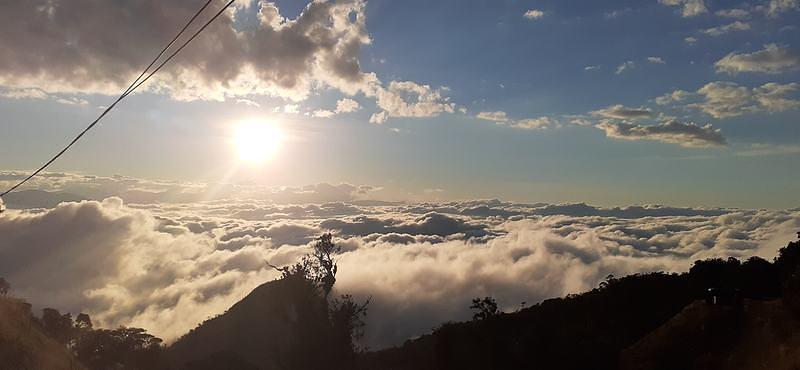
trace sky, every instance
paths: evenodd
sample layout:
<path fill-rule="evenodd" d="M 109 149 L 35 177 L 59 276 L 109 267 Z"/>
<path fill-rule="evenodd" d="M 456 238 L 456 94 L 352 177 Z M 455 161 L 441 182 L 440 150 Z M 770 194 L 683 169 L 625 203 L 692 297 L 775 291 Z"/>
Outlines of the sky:
<path fill-rule="evenodd" d="M 696 259 L 758 256 L 770 259 L 800 230 L 800 80 L 800 0 L 497 1 L 239 1 L 140 90 L 131 95 L 49 169 L 0 202 L 0 274 L 12 284 L 12 294 L 68 313 L 88 312 L 101 327 L 141 326 L 170 342 L 206 319 L 223 312 L 259 285 L 278 276 L 264 261 L 283 266 L 299 259 L 320 234 L 329 232 L 343 249 L 336 289 L 371 301 L 365 342 L 373 349 L 396 345 L 450 320 L 467 320 L 472 297 L 494 296 L 504 311 L 595 287 L 605 276 L 655 271 L 686 271 Z M 0 188 L 9 188 L 39 166 L 103 111 L 202 4 L 197 0 L 32 0 L 7 3 L 0 18 Z"/>
<path fill-rule="evenodd" d="M 384 187 L 393 199 L 448 199 L 499 198 L 518 201 L 582 201 L 600 205 L 659 204 L 783 208 L 799 206 L 793 194 L 800 178 L 798 121 L 800 62 L 797 0 L 739 2 L 691 0 L 615 1 L 394 1 L 375 0 L 327 3 L 240 1 L 153 81 L 123 103 L 77 147 L 55 164 L 52 170 L 185 181 L 257 183 L 278 186 L 344 182 Z M 33 170 L 100 113 L 199 5 L 196 1 L 96 4 L 85 0 L 20 2 L 1 18 L 0 108 L 3 112 L 2 129 L 3 169 Z M 234 145 L 237 127 L 247 120 L 280 127 L 280 146 L 266 162 L 242 163 Z"/>

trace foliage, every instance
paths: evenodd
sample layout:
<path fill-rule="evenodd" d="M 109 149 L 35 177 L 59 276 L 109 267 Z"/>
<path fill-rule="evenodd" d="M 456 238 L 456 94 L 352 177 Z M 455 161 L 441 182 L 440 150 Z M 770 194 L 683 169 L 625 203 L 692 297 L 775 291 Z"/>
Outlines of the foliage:
<path fill-rule="evenodd" d="M 118 368 L 141 369 L 157 369 L 163 366 L 161 339 L 147 333 L 145 329 L 121 327 L 113 330 L 100 329 L 96 330 L 88 330 L 76 340 L 73 350 L 78 360 L 90 369 L 107 369 Z"/>
<path fill-rule="evenodd" d="M 487 296 L 483 298 L 473 298 L 471 307 L 469 308 L 476 311 L 473 315 L 473 320 L 484 320 L 492 318 L 499 316 L 501 312 L 499 311 L 498 306 L 496 300 L 492 297 Z"/>
<path fill-rule="evenodd" d="M 94 329 L 92 321 L 88 314 L 81 313 L 73 320 L 71 313 L 61 314 L 57 309 L 45 308 L 39 321 L 45 332 L 53 339 L 70 350 L 77 359 L 90 370 L 100 370 L 120 368 L 125 369 L 156 369 L 165 368 L 165 362 L 163 356 L 162 340 L 148 333 L 145 329 L 121 327 L 113 330 L 101 329 Z"/>
<path fill-rule="evenodd" d="M 688 273 L 670 274 L 659 272 L 616 277 L 609 275 L 597 288 L 587 292 L 549 300 L 515 312 L 500 315 L 490 320 L 483 320 L 496 314 L 494 301 L 490 297 L 474 299 L 471 308 L 477 310 L 473 321 L 443 325 L 432 333 L 406 342 L 402 347 L 361 355 L 359 367 L 363 369 L 389 368 L 394 369 L 515 369 L 532 368 L 555 369 L 618 369 L 621 352 L 674 317 L 692 302 L 703 299 L 708 288 L 739 291 L 744 298 L 755 300 L 772 300 L 782 296 L 785 304 L 800 314 L 800 240 L 783 247 L 773 262 L 755 256 L 743 261 L 733 258 L 696 261 Z M 714 312 L 743 312 L 723 307 Z"/>
<path fill-rule="evenodd" d="M 331 303 L 329 308 L 331 323 L 335 332 L 348 336 L 345 338 L 340 338 L 350 344 L 352 350 L 356 351 L 360 350 L 353 344 L 363 337 L 365 324 L 364 320 L 367 314 L 367 307 L 370 302 L 370 298 L 362 303 L 356 303 L 351 295 L 345 294 L 338 298 L 334 299 Z"/>

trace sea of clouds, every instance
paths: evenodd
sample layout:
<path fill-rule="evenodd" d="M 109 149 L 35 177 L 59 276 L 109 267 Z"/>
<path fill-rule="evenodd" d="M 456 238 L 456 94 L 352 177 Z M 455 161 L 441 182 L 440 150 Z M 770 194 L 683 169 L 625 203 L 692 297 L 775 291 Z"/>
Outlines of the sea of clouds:
<path fill-rule="evenodd" d="M 445 321 L 469 319 L 469 304 L 472 297 L 491 295 L 508 311 L 549 298 L 592 289 L 610 273 L 617 276 L 646 271 L 686 271 L 694 260 L 712 257 L 746 257 L 755 255 L 770 259 L 800 230 L 800 210 L 762 210 L 681 208 L 651 205 L 608 208 L 579 204 L 524 204 L 493 200 L 423 203 L 384 202 L 371 198 L 377 187 L 323 184 L 293 188 L 157 182 L 124 177 L 104 177 L 51 173 L 35 180 L 31 188 L 5 197 L 6 211 L 0 214 L 0 274 L 12 283 L 15 295 L 28 299 L 37 307 L 51 306 L 66 312 L 88 312 L 99 325 L 110 327 L 122 325 L 143 327 L 171 341 L 204 320 L 223 312 L 259 285 L 279 275 L 265 264 L 285 265 L 294 262 L 322 232 L 332 232 L 343 249 L 336 289 L 362 298 L 373 297 L 367 322 L 366 343 L 372 348 L 386 347 L 425 333 Z M 0 185 L 5 186 L 20 178 L 20 173 L 0 172 Z"/>

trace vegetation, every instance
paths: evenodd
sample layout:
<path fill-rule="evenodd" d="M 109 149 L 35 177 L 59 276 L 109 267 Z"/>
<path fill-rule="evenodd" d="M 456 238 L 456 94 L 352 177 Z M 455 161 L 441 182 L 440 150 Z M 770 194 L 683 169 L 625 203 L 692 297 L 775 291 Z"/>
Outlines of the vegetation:
<path fill-rule="evenodd" d="M 560 369 L 618 369 L 621 352 L 630 347 L 674 317 L 692 302 L 704 299 L 709 287 L 739 292 L 744 299 L 768 302 L 783 301 L 788 308 L 793 308 L 798 316 L 794 319 L 781 316 L 774 320 L 784 326 L 800 317 L 800 241 L 794 241 L 781 250 L 772 263 L 756 256 L 742 262 L 736 259 L 711 259 L 695 262 L 689 272 L 680 274 L 655 273 L 637 274 L 619 278 L 609 275 L 597 288 L 585 293 L 547 300 L 539 304 L 510 313 L 497 312 L 495 301 L 490 297 L 474 299 L 470 308 L 476 311 L 471 322 L 445 324 L 432 333 L 398 347 L 364 354 L 360 358 L 359 369 L 506 369 L 529 368 Z M 721 330 L 714 333 L 705 333 L 703 339 L 724 338 L 731 333 L 722 329 L 733 327 L 732 321 L 741 317 L 731 313 L 708 323 L 717 322 L 722 324 L 706 326 L 707 330 Z M 690 338 L 677 337 L 674 341 L 692 343 Z"/>
<path fill-rule="evenodd" d="M 493 297 L 474 298 L 470 307 L 474 312 L 473 321 L 444 324 L 432 333 L 406 342 L 403 346 L 370 353 L 356 345 L 362 335 L 369 301 L 357 302 L 348 294 L 332 298 L 338 270 L 336 256 L 340 251 L 328 233 L 317 240 L 311 252 L 295 264 L 284 267 L 271 266 L 281 271 L 281 279 L 262 285 L 222 315 L 205 322 L 168 347 L 164 347 L 161 340 L 138 328 L 94 329 L 90 316 L 63 314 L 53 309 L 44 309 L 40 319 L 30 314 L 30 305 L 8 298 L 0 298 L 0 362 L 16 368 L 91 369 L 502 369 L 519 368 L 599 369 L 636 368 L 710 368 L 735 358 L 743 363 L 762 363 L 759 356 L 770 356 L 774 368 L 788 368 L 800 364 L 800 351 L 775 350 L 800 343 L 792 333 L 800 327 L 800 241 L 790 242 L 772 262 L 754 256 L 742 262 L 736 258 L 697 260 L 688 272 L 679 274 L 659 272 L 607 278 L 591 291 L 554 299 L 504 314 Z M 744 310 L 734 307 L 714 309 L 701 302 L 710 289 L 740 293 L 749 309 Z M 758 337 L 768 346 L 742 346 Z M 41 358 L 30 353 L 48 353 Z"/>
<path fill-rule="evenodd" d="M 220 368 L 245 368 L 250 365 L 265 369 L 287 369 L 354 368 L 357 355 L 364 350 L 358 346 L 358 339 L 363 335 L 364 321 L 370 301 L 358 302 L 349 294 L 332 297 L 338 270 L 336 258 L 341 249 L 333 243 L 332 235 L 324 234 L 313 244 L 311 252 L 292 265 L 281 267 L 268 265 L 281 272 L 281 278 L 257 288 L 225 313 L 203 323 L 180 339 L 168 349 L 168 355 L 175 366 L 190 369 L 225 365 Z"/>

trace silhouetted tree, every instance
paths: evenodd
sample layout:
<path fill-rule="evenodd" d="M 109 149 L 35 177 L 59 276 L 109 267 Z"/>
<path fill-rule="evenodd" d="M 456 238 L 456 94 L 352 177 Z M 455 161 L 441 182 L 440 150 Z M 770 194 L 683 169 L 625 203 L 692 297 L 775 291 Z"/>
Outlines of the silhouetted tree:
<path fill-rule="evenodd" d="M 93 324 L 89 315 L 85 313 L 81 313 L 76 317 L 74 327 L 80 331 L 89 331 L 93 329 Z"/>
<path fill-rule="evenodd" d="M 331 323 L 335 332 L 342 336 L 340 339 L 350 344 L 352 352 L 359 352 L 354 343 L 363 337 L 365 324 L 364 319 L 367 314 L 367 308 L 370 302 L 370 298 L 362 303 L 356 303 L 351 295 L 347 294 L 333 300 L 330 305 L 330 310 Z"/>
<path fill-rule="evenodd" d="M 613 274 L 608 274 L 604 280 L 605 281 L 600 282 L 599 287 L 601 289 L 606 289 L 615 283 L 617 280 Z"/>
<path fill-rule="evenodd" d="M 4 278 L 0 277 L 0 295 L 5 296 L 6 296 L 11 288 L 11 286 Z"/>
<path fill-rule="evenodd" d="M 268 263 L 268 265 L 280 271 L 283 278 L 288 279 L 298 278 L 306 280 L 319 289 L 323 297 L 327 299 L 334 284 L 335 284 L 338 267 L 333 255 L 340 253 L 341 249 L 333 243 L 331 233 L 326 233 L 319 237 L 313 246 L 312 252 L 293 265 L 286 267 L 278 267 Z"/>
<path fill-rule="evenodd" d="M 338 269 L 335 255 L 342 251 L 333 241 L 333 237 L 329 232 L 319 237 L 314 244 L 312 251 L 295 264 L 285 267 L 277 267 L 266 262 L 270 266 L 282 272 L 282 281 L 291 286 L 295 294 L 295 301 L 291 311 L 296 318 L 293 330 L 293 343 L 286 359 L 281 361 L 283 367 L 295 369 L 314 369 L 332 366 L 339 369 L 346 369 L 355 367 L 355 355 L 358 349 L 355 343 L 363 334 L 364 318 L 367 312 L 368 300 L 361 304 L 354 302 L 352 296 L 346 294 L 328 303 L 328 298 L 336 281 Z"/>
<path fill-rule="evenodd" d="M 498 306 L 495 299 L 488 296 L 483 298 L 473 298 L 471 307 L 469 308 L 476 311 L 473 315 L 473 320 L 483 320 L 495 317 L 499 315 L 500 313 Z"/>
<path fill-rule="evenodd" d="M 65 345 L 69 343 L 74 337 L 74 329 L 73 322 L 70 312 L 62 315 L 58 310 L 50 308 L 44 308 L 42 312 L 42 316 L 41 320 L 45 331 L 49 336 L 58 342 Z"/>
<path fill-rule="evenodd" d="M 162 340 L 148 333 L 145 329 L 120 327 L 114 330 L 97 329 L 87 331 L 77 339 L 73 349 L 74 353 L 80 362 L 92 370 L 117 369 L 160 369 L 165 368 L 165 361 L 163 355 Z"/>

